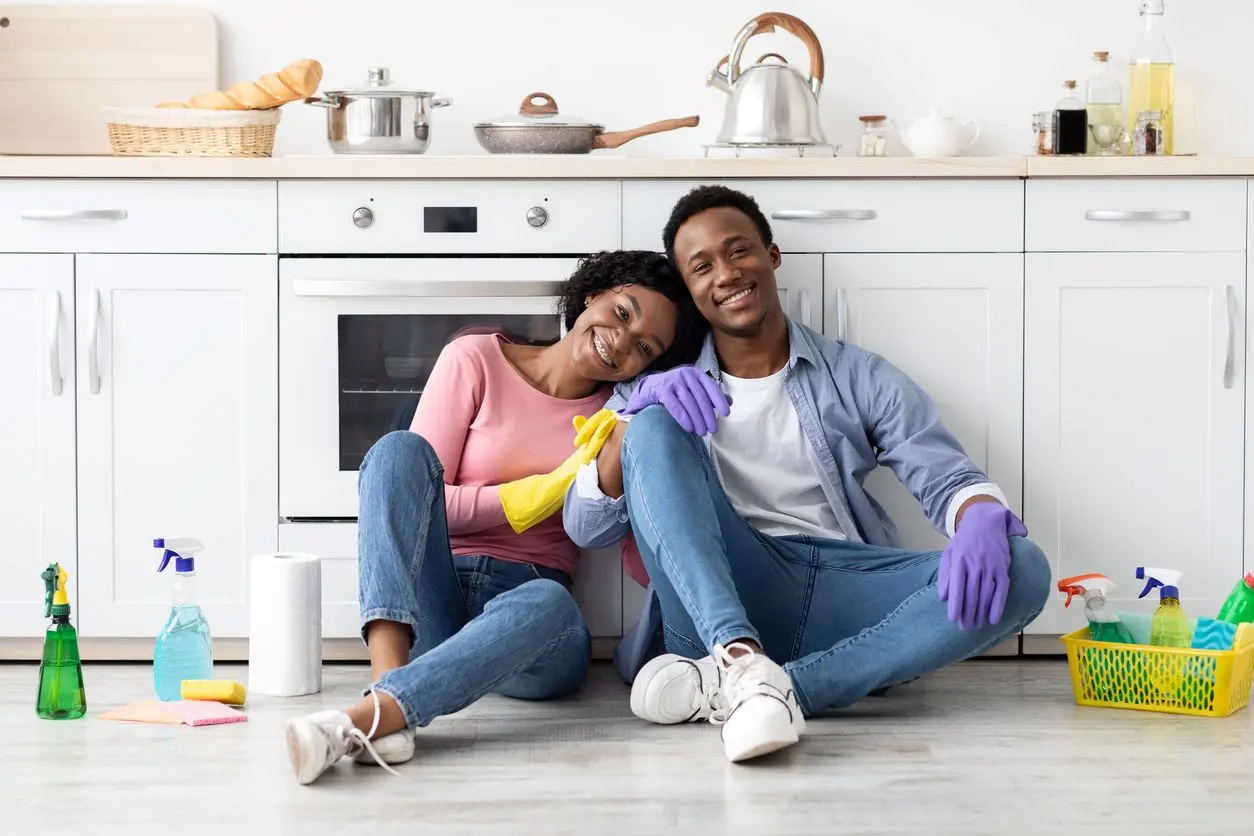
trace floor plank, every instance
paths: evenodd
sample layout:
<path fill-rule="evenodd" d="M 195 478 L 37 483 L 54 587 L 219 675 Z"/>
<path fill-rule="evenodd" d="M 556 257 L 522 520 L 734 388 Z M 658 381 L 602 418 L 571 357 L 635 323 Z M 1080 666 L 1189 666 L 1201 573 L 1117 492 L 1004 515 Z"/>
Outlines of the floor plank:
<path fill-rule="evenodd" d="M 246 724 L 200 728 L 138 725 L 98 720 L 99 712 L 152 694 L 150 666 L 96 663 L 86 668 L 90 715 L 76 722 L 41 721 L 34 714 L 36 665 L 0 664 L 0 722 L 5 744 L 0 779 L 2 833 L 68 832 L 134 835 L 139 827 L 158 826 L 171 835 L 264 833 L 309 836 L 360 832 L 376 836 L 419 833 L 582 834 L 691 832 L 696 834 L 869 833 L 900 834 L 1249 834 L 1254 828 L 1254 715 L 1248 708 L 1225 720 L 1076 707 L 1064 661 L 1005 659 L 966 662 L 811 724 L 800 746 L 748 765 L 729 765 L 722 757 L 716 726 L 650 727 L 630 716 L 626 690 L 608 664 L 596 664 L 584 693 L 563 703 L 529 704 L 493 697 L 419 732 L 419 756 L 394 775 L 345 762 L 311 787 L 299 787 L 290 775 L 283 743 L 283 721 L 294 714 L 349 704 L 366 681 L 368 668 L 350 664 L 326 665 L 323 693 L 298 700 L 251 696 Z M 244 665 L 219 664 L 215 675 L 247 681 Z"/>

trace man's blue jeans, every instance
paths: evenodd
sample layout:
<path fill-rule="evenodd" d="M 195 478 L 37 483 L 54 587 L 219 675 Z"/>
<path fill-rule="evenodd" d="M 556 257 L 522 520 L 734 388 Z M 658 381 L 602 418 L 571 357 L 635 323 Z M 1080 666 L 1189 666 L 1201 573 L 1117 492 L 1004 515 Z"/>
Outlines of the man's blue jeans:
<path fill-rule="evenodd" d="M 483 555 L 453 556 L 448 540 L 442 467 L 429 443 L 414 432 L 393 431 L 376 442 L 365 458 L 359 476 L 359 589 L 363 636 L 370 621 L 382 619 L 409 625 L 414 636 L 408 664 L 384 674 L 373 687 L 397 701 L 410 728 L 426 726 L 435 718 L 461 710 L 489 692 L 522 699 L 550 699 L 571 695 L 581 687 L 590 663 L 590 635 L 578 605 L 569 591 L 571 580 L 567 573 L 537 565 L 506 561 Z"/>
<path fill-rule="evenodd" d="M 780 538 L 760 534 L 733 510 L 700 438 L 680 428 L 662 407 L 649 407 L 633 418 L 621 449 L 627 503 L 636 539 L 661 605 L 663 628 L 668 651 L 692 658 L 705 657 L 715 646 L 739 639 L 754 640 L 791 675 L 802 710 L 807 714 L 850 705 L 874 690 L 903 682 L 985 651 L 1018 632 L 1042 611 L 1051 587 L 1051 568 L 1038 546 L 1023 538 L 1011 538 L 1011 587 L 1001 623 L 965 631 L 947 619 L 947 604 L 938 598 L 936 582 L 941 552 L 917 552 L 801 535 Z"/>

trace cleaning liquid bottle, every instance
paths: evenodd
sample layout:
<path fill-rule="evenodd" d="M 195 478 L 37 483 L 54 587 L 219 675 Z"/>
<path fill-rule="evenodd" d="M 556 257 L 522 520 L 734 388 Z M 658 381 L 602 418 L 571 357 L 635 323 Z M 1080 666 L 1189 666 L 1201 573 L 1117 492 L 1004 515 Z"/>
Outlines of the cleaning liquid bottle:
<path fill-rule="evenodd" d="M 86 714 L 85 690 L 76 632 L 70 621 L 70 608 L 66 591 L 67 574 L 60 564 L 50 564 L 40 575 L 45 584 L 44 616 L 53 618 L 46 633 L 39 673 L 39 685 L 37 701 L 37 715 L 44 719 L 77 719 Z"/>
<path fill-rule="evenodd" d="M 1085 606 L 1085 615 L 1089 623 L 1090 637 L 1093 641 L 1129 644 L 1135 643 L 1133 636 L 1115 612 L 1106 609 L 1107 597 L 1116 587 L 1109 577 L 1095 572 L 1063 579 L 1057 583 L 1058 591 L 1068 593 L 1064 606 L 1069 607 L 1074 596 L 1082 594 Z"/>
<path fill-rule="evenodd" d="M 1149 567 L 1137 567 L 1136 578 L 1148 581 L 1138 597 L 1143 599 L 1152 589 L 1159 588 L 1160 602 L 1152 618 L 1150 640 L 1151 646 L 1189 648 L 1192 640 L 1192 625 L 1180 603 L 1178 585 L 1182 573 L 1174 570 Z"/>
<path fill-rule="evenodd" d="M 1249 573 L 1243 579 L 1239 581 L 1221 607 L 1216 619 L 1234 624 L 1254 623 L 1254 573 Z"/>
<path fill-rule="evenodd" d="M 158 573 L 166 568 L 171 558 L 175 558 L 175 575 L 173 587 L 173 604 L 168 620 L 156 640 L 154 656 L 154 683 L 158 698 L 164 701 L 180 699 L 182 680 L 212 680 L 212 640 L 209 626 L 198 603 L 193 555 L 204 548 L 203 544 L 192 538 L 159 538 L 153 540 L 153 546 L 164 550 Z"/>

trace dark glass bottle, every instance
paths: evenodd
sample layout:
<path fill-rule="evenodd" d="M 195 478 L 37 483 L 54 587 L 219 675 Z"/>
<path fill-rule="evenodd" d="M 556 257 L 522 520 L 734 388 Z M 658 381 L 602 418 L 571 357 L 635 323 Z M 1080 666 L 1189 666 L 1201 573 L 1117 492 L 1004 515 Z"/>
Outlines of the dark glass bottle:
<path fill-rule="evenodd" d="M 1067 80 L 1064 84 L 1064 96 L 1059 101 L 1054 111 L 1054 153 L 1061 155 L 1086 154 L 1088 132 L 1087 125 L 1087 116 L 1084 104 L 1076 93 L 1076 80 Z"/>

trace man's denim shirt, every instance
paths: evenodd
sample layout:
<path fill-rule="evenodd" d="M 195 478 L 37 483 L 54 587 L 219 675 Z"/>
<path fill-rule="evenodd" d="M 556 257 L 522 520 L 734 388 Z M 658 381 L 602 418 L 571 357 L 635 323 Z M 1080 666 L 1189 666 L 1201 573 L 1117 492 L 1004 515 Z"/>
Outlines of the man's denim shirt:
<path fill-rule="evenodd" d="M 844 535 L 852 541 L 900 548 L 898 530 L 884 510 L 863 488 L 864 480 L 879 464 L 889 467 L 916 498 L 936 530 L 952 536 L 958 509 L 973 495 L 988 494 L 1008 504 L 1000 489 L 967 457 L 956 438 L 942 424 L 932 399 L 913 381 L 884 358 L 846 342 L 833 341 L 790 319 L 788 325 L 790 352 L 784 383 L 810 445 L 820 482 Z M 568 491 L 563 511 L 565 530 L 576 544 L 587 549 L 615 544 L 631 531 L 625 496 L 609 499 L 597 487 L 596 462 L 585 465 Z M 720 381 L 721 375 L 711 334 L 694 365 Z M 619 384 L 605 407 L 616 411 L 624 408 L 636 383 L 632 381 Z"/>

